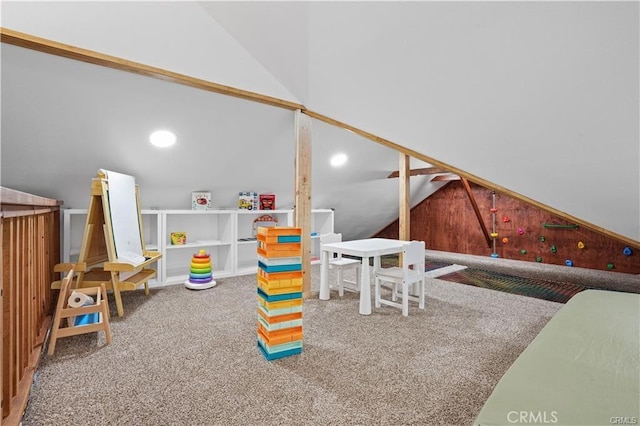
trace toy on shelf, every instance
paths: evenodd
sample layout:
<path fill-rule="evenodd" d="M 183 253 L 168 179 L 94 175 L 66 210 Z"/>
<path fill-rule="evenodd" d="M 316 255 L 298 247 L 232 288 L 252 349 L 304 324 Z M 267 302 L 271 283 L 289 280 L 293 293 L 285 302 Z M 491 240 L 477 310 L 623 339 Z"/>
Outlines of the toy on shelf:
<path fill-rule="evenodd" d="M 266 214 L 258 217 L 253 221 L 253 237 L 257 237 L 258 233 L 258 227 L 274 227 L 278 226 L 278 221 L 277 217 L 270 215 Z"/>
<path fill-rule="evenodd" d="M 190 289 L 198 290 L 207 289 L 213 287 L 217 284 L 215 280 L 213 280 L 212 273 L 212 268 L 210 256 L 205 250 L 199 250 L 198 254 L 194 254 L 192 258 L 189 276 L 188 280 L 185 282 L 185 286 Z"/>
<path fill-rule="evenodd" d="M 206 210 L 211 209 L 211 192 L 204 192 L 200 191 L 198 192 L 192 192 L 192 210 Z"/>
<path fill-rule="evenodd" d="M 238 207 L 239 209 L 254 210 L 258 210 L 258 194 L 255 192 L 239 192 Z"/>
<path fill-rule="evenodd" d="M 275 198 L 275 194 L 260 194 L 259 196 L 260 210 L 274 210 L 276 209 Z"/>
<path fill-rule="evenodd" d="M 170 236 L 171 238 L 171 245 L 185 245 L 187 236 L 186 232 L 172 232 Z"/>

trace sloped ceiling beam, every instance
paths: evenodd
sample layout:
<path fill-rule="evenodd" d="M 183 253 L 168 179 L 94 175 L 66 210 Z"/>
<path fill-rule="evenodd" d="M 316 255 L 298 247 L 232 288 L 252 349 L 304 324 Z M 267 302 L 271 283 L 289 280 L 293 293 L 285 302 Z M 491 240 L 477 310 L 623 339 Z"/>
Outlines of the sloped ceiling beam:
<path fill-rule="evenodd" d="M 439 167 L 426 167 L 428 168 L 410 169 L 410 176 L 429 175 L 433 174 L 446 173 L 449 171 Z M 399 171 L 393 171 L 387 178 L 399 178 Z"/>
<path fill-rule="evenodd" d="M 59 56 L 160 79 L 209 91 L 287 109 L 293 111 L 300 109 L 305 114 L 324 122 L 350 131 L 372 141 L 430 164 L 447 170 L 480 185 L 497 191 L 592 230 L 600 234 L 623 242 L 632 247 L 640 249 L 640 242 L 595 225 L 517 193 L 445 163 L 393 142 L 324 115 L 308 110 L 302 105 L 288 101 L 203 80 L 111 56 L 61 43 L 0 27 L 0 42 Z"/>
<path fill-rule="evenodd" d="M 433 177 L 430 181 L 430 182 L 447 181 L 456 181 L 461 179 L 460 176 L 452 174 L 444 174 L 446 175 L 441 175 Z"/>
<path fill-rule="evenodd" d="M 305 107 L 296 103 L 204 80 L 177 73 L 89 50 L 45 39 L 5 28 L 0 26 L 0 41 L 9 44 L 54 55 L 141 75 L 188 86 L 199 89 L 257 102 L 294 111 Z"/>
<path fill-rule="evenodd" d="M 492 239 L 485 224 L 476 201 L 474 197 L 469 183 L 466 178 L 461 178 L 462 183 L 471 203 L 475 213 L 476 217 L 478 220 L 484 236 L 489 248 L 493 247 L 492 246 Z"/>

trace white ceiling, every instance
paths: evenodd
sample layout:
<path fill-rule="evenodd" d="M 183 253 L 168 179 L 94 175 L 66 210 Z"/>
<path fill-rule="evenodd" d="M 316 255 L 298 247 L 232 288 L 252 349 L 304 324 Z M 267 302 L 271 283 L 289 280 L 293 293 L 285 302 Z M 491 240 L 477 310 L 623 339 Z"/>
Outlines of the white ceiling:
<path fill-rule="evenodd" d="M 87 208 L 91 178 L 102 168 L 133 175 L 140 187 L 143 208 L 190 208 L 191 191 L 207 190 L 212 192 L 214 206 L 222 208 L 236 207 L 238 191 L 275 192 L 279 208 L 293 208 L 294 114 L 289 111 L 29 50 L 5 44 L 2 49 L 2 186 L 63 200 L 66 208 Z M 336 228 L 351 238 L 369 236 L 397 217 L 397 180 L 386 177 L 398 167 L 398 155 L 392 150 L 370 142 L 351 133 L 314 120 L 313 127 L 312 205 L 316 208 L 336 208 Z M 160 150 L 149 145 L 148 136 L 152 130 L 166 127 L 178 134 L 178 144 L 170 149 Z M 414 204 L 439 187 L 418 177 L 413 187 Z M 349 155 L 347 166 L 337 169 L 329 166 L 329 158 L 338 151 Z M 425 165 L 421 162 L 413 161 L 417 168 Z"/>
<path fill-rule="evenodd" d="M 2 2 L 2 26 L 247 90 L 304 103 L 306 107 L 402 145 L 600 227 L 640 241 L 639 10 L 638 2 L 44 2 L 40 3 Z M 148 206 L 181 205 L 192 189 L 211 189 L 224 205 L 233 202 L 235 190 L 275 190 L 284 204 L 291 203 L 293 118 L 290 112 L 101 68 L 6 47 L 2 51 L 2 182 L 4 186 L 64 191 L 64 200 L 80 200 L 78 193 L 98 167 L 125 167 L 145 185 Z M 314 207 L 336 207 L 337 227 L 351 238 L 373 233 L 397 215 L 397 183 L 384 177 L 398 166 L 394 151 L 314 120 Z M 138 147 L 150 127 L 160 121 L 173 123 L 185 144 L 169 156 Z M 326 156 L 340 148 L 351 152 L 350 168 L 335 171 L 326 165 Z M 434 189 L 418 176 L 412 179 L 415 203 Z M 29 172 L 18 162 L 44 153 L 55 167 L 38 160 L 38 170 Z M 70 154 L 87 166 L 62 167 Z"/>

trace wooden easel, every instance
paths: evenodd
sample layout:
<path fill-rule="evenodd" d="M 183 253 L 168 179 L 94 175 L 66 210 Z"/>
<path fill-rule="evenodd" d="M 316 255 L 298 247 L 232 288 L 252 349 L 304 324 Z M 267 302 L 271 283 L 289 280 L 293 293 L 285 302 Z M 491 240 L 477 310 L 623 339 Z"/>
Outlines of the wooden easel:
<path fill-rule="evenodd" d="M 128 291 L 135 290 L 142 284 L 145 288 L 145 294 L 149 295 L 149 288 L 148 281 L 156 276 L 156 270 L 146 268 L 161 258 L 162 254 L 156 251 L 147 251 L 144 246 L 144 240 L 138 190 L 135 186 L 136 205 L 139 229 L 145 261 L 134 264 L 122 259 L 118 260 L 112 227 L 111 212 L 109 201 L 109 184 L 106 174 L 99 172 L 97 177 L 92 179 L 91 196 L 79 257 L 77 263 L 62 263 L 55 266 L 54 272 L 67 272 L 73 268 L 77 273 L 76 288 L 99 287 L 103 282 L 107 289 L 113 291 L 117 308 L 118 316 L 122 317 L 124 313 L 121 295 L 121 291 Z M 61 281 L 52 282 L 52 289 L 60 288 Z M 120 272 L 127 273 L 128 277 L 121 281 Z"/>

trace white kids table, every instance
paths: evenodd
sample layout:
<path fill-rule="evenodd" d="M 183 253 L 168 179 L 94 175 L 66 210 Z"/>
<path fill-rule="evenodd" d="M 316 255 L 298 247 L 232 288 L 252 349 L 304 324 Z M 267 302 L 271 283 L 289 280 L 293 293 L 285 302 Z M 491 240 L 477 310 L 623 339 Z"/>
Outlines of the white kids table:
<path fill-rule="evenodd" d="M 330 300 L 329 275 L 329 261 L 331 253 L 338 253 L 344 255 L 349 255 L 362 258 L 360 285 L 360 294 L 359 313 L 363 315 L 371 315 L 371 277 L 369 263 L 372 256 L 374 260 L 374 272 L 380 268 L 380 256 L 402 252 L 403 248 L 407 241 L 379 238 L 371 238 L 365 239 L 322 244 L 321 249 L 321 268 L 320 289 L 319 298 L 322 300 Z"/>

